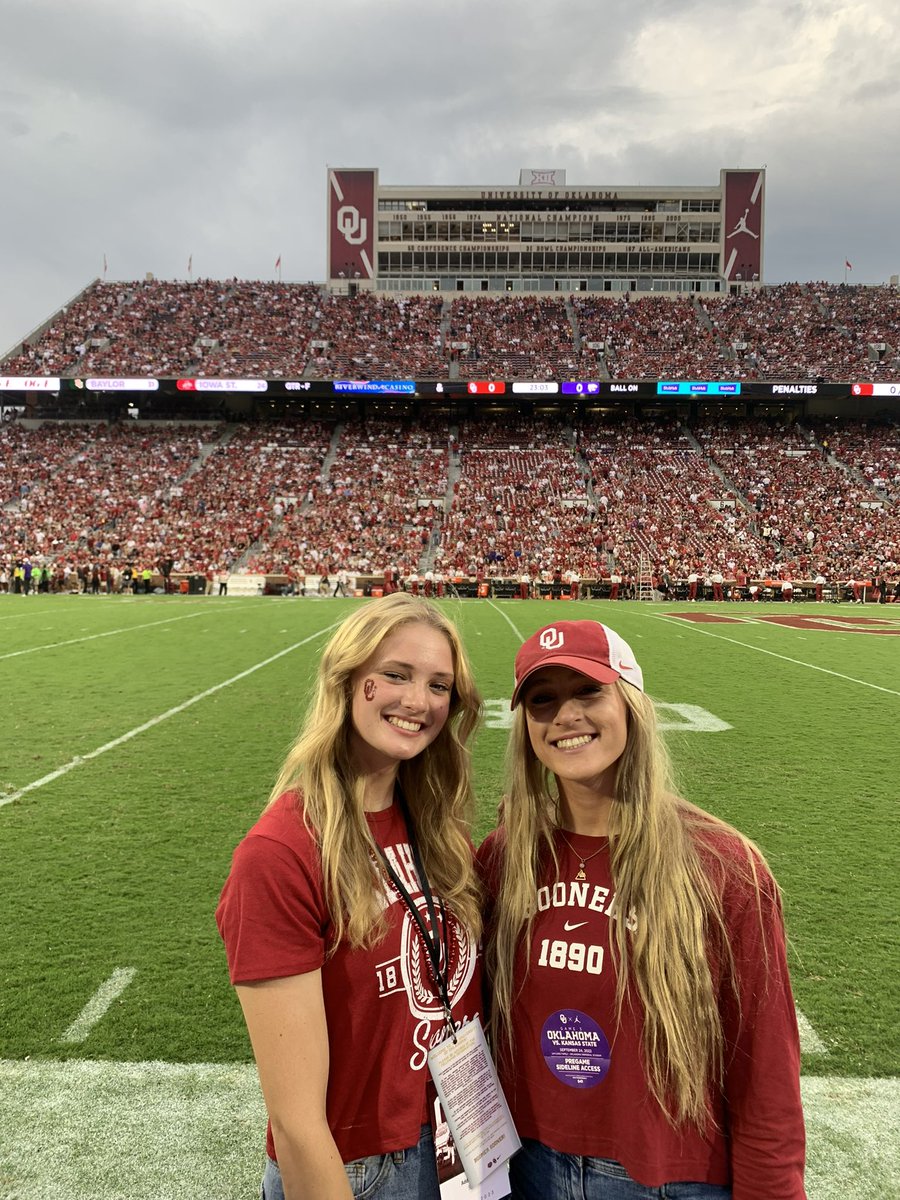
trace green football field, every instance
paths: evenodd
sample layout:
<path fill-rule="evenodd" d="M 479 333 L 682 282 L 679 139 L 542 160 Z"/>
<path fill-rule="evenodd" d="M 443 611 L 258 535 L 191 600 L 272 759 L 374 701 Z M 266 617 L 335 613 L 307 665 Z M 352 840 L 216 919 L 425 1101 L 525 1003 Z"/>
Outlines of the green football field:
<path fill-rule="evenodd" d="M 0 596 L 0 1200 L 165 1200 L 186 1195 L 221 1200 L 258 1196 L 264 1115 L 240 1012 L 228 980 L 212 913 L 235 845 L 256 817 L 299 725 L 319 651 L 331 628 L 359 601 L 275 598 Z M 475 755 L 479 809 L 476 841 L 490 828 L 501 787 L 513 656 L 521 640 L 544 623 L 577 615 L 607 620 L 634 646 L 669 740 L 684 794 L 739 826 L 762 846 L 785 892 L 794 987 L 801 1024 L 811 1200 L 900 1196 L 897 803 L 900 758 L 900 606 L 478 601 L 445 601 L 469 648 L 487 708 Z"/>

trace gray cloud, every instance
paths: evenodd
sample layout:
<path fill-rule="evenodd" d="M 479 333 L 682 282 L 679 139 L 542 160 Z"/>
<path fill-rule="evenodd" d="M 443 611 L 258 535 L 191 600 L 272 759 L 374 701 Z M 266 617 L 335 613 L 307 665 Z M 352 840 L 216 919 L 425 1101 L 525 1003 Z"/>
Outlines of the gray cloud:
<path fill-rule="evenodd" d="M 768 165 L 766 274 L 769 279 L 840 277 L 845 256 L 860 282 L 880 282 L 900 269 L 900 243 L 892 210 L 900 184 L 900 164 L 888 145 L 900 113 L 893 59 L 900 19 L 876 0 L 779 3 L 775 0 L 697 1 L 682 4 L 575 1 L 562 7 L 530 0 L 462 1 L 449 10 L 398 0 L 335 0 L 328 6 L 299 6 L 284 0 L 43 0 L 2 0 L 4 36 L 0 45 L 0 155 L 4 220 L 0 228 L 0 350 L 8 346 L 109 264 L 109 278 L 185 277 L 189 255 L 196 275 L 270 277 L 281 253 L 286 278 L 321 278 L 324 271 L 326 165 L 378 166 L 384 183 L 513 184 L 522 166 L 565 167 L 572 182 L 598 185 L 715 183 L 721 167 Z"/>

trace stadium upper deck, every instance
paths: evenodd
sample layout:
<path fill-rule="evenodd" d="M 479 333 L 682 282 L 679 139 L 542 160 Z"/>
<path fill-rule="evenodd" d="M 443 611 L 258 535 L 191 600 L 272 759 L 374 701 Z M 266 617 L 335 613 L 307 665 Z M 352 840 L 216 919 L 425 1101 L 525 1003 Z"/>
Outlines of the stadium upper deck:
<path fill-rule="evenodd" d="M 568 185 L 565 170 L 521 170 L 518 187 L 382 186 L 377 169 L 329 169 L 328 176 L 329 226 L 328 255 L 330 287 L 409 291 L 544 292 L 732 292 L 757 285 L 763 278 L 765 169 L 721 169 L 718 186 L 621 187 Z"/>
<path fill-rule="evenodd" d="M 340 296 L 319 285 L 233 280 L 94 282 L 0 360 L 1 407 L 25 408 L 29 417 L 116 417 L 129 408 L 142 417 L 301 416 L 334 419 L 390 406 L 397 413 L 446 411 L 460 416 L 487 405 L 502 411 L 584 413 L 614 408 L 684 411 L 725 404 L 741 412 L 784 411 L 869 416 L 894 410 L 900 396 L 900 293 L 894 288 L 845 287 L 819 283 L 767 286 L 734 295 L 389 294 L 363 290 Z"/>

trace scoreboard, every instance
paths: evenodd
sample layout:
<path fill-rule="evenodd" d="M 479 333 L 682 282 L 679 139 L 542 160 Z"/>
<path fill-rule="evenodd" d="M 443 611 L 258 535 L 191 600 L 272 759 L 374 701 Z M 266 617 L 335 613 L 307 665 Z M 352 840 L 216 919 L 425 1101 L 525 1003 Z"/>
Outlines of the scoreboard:
<path fill-rule="evenodd" d="M 204 377 L 150 378 L 101 377 L 77 378 L 0 376 L 0 393 L 23 396 L 48 394 L 69 398 L 86 394 L 128 397 L 137 402 L 142 395 L 248 395 L 320 399 L 355 396 L 389 396 L 421 399 L 470 396 L 493 397 L 520 396 L 545 397 L 561 396 L 571 400 L 659 399 L 667 397 L 775 399 L 796 399 L 812 396 L 846 397 L 853 396 L 900 397 L 900 383 L 807 383 L 705 380 L 458 380 L 276 380 L 260 378 L 208 378 Z"/>

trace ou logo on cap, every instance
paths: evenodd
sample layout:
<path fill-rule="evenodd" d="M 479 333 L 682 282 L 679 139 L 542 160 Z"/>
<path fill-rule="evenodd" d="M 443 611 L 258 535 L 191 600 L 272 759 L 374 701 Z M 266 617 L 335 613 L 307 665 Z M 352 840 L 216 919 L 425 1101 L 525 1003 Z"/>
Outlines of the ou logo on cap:
<path fill-rule="evenodd" d="M 554 650 L 564 645 L 564 636 L 563 632 L 554 627 L 549 627 L 541 632 L 539 639 L 540 646 L 545 650 Z"/>

